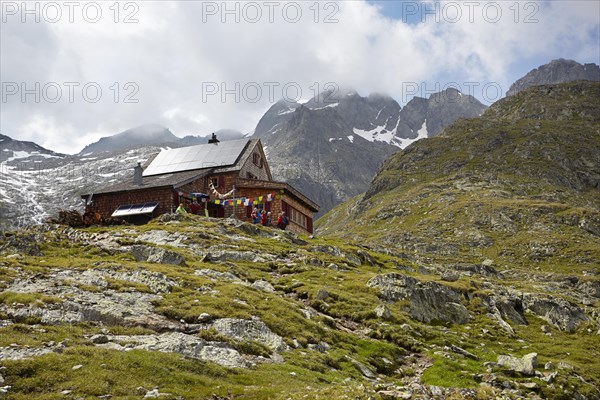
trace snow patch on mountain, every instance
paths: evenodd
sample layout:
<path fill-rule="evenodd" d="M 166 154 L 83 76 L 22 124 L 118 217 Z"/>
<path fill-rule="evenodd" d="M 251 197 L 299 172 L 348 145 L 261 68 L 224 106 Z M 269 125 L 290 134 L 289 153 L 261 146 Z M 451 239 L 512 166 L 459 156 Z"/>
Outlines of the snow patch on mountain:
<path fill-rule="evenodd" d="M 417 137 L 413 139 L 401 139 L 401 142 L 399 146 L 403 149 L 407 147 L 411 144 L 421 139 L 428 138 L 427 122 L 426 118 L 421 127 L 417 132 Z"/>
<path fill-rule="evenodd" d="M 322 107 L 316 107 L 310 108 L 309 106 L 309 109 L 314 110 L 320 110 L 328 108 L 334 108 L 338 106 L 339 104 L 339 102 L 335 102 L 337 103 L 332 103 Z"/>
<path fill-rule="evenodd" d="M 386 125 L 382 125 L 370 130 L 364 130 L 356 128 L 353 128 L 353 132 L 357 135 L 371 142 L 377 141 L 384 142 L 395 145 L 400 147 L 397 141 L 395 136 L 396 130 L 389 131 L 386 129 Z"/>

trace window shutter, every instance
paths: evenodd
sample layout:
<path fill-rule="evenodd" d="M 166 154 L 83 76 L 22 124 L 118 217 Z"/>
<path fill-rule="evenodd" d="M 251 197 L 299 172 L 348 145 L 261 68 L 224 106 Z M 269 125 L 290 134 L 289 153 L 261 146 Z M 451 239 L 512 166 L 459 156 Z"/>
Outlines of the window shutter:
<path fill-rule="evenodd" d="M 306 217 L 307 221 L 307 231 L 312 234 L 313 232 L 313 221 L 312 217 Z"/>
<path fill-rule="evenodd" d="M 267 212 L 271 211 L 271 202 L 268 202 L 268 201 L 264 203 L 264 208 Z"/>
<path fill-rule="evenodd" d="M 218 187 L 220 188 L 224 188 L 224 175 L 223 177 L 222 175 L 218 177 Z"/>
<path fill-rule="evenodd" d="M 246 216 L 247 218 L 251 218 L 252 210 L 252 206 L 250 205 L 248 206 L 246 206 Z"/>
<path fill-rule="evenodd" d="M 219 206 L 217 209 L 217 217 L 220 218 L 224 218 L 225 212 L 224 208 L 223 206 Z"/>

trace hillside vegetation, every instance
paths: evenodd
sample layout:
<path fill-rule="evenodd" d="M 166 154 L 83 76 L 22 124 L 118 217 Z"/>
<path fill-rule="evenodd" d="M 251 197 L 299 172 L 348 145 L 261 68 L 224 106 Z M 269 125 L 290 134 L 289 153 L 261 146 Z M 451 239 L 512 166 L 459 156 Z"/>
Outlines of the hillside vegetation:
<path fill-rule="evenodd" d="M 9 399 L 337 399 L 596 399 L 600 397 L 600 287 L 599 142 L 598 103 L 600 84 L 578 83 L 529 89 L 493 106 L 480 118 L 456 122 L 440 136 L 415 143 L 393 157 L 383 166 L 367 193 L 337 207 L 319 221 L 319 234 L 312 238 L 232 220 L 166 214 L 143 226 L 96 227 L 80 229 L 48 224 L 2 235 L 0 244 L 0 396 Z"/>

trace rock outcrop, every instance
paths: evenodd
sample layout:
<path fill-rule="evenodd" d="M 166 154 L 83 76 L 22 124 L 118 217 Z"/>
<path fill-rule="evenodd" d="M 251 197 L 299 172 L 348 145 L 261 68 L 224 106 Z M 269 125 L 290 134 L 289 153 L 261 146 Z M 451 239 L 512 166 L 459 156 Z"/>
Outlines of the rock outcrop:
<path fill-rule="evenodd" d="M 391 301 L 408 300 L 408 311 L 412 317 L 422 322 L 429 323 L 433 321 L 463 324 L 468 323 L 470 315 L 465 306 L 460 303 L 461 299 L 461 294 L 450 288 L 434 282 L 423 283 L 413 278 L 401 274 L 391 273 L 393 274 L 378 275 L 368 281 L 367 286 L 379 289 L 381 298 L 386 301 Z"/>

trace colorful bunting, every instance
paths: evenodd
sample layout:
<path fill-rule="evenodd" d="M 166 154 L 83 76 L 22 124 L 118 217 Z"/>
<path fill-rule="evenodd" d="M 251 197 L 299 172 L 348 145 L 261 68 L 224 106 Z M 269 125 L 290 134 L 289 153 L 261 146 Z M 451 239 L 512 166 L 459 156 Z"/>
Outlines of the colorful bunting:
<path fill-rule="evenodd" d="M 200 193 L 186 193 L 182 191 L 175 192 L 182 198 L 184 198 L 190 201 L 196 200 L 198 201 L 225 206 L 234 206 L 232 205 L 244 206 L 257 205 L 261 203 L 265 203 L 282 199 L 281 195 L 285 191 L 274 192 L 255 197 L 244 197 L 228 199 L 223 198 L 228 197 L 234 193 L 234 189 L 224 194 L 217 192 L 211 184 L 210 188 L 217 198 L 212 200 L 208 195 Z"/>

